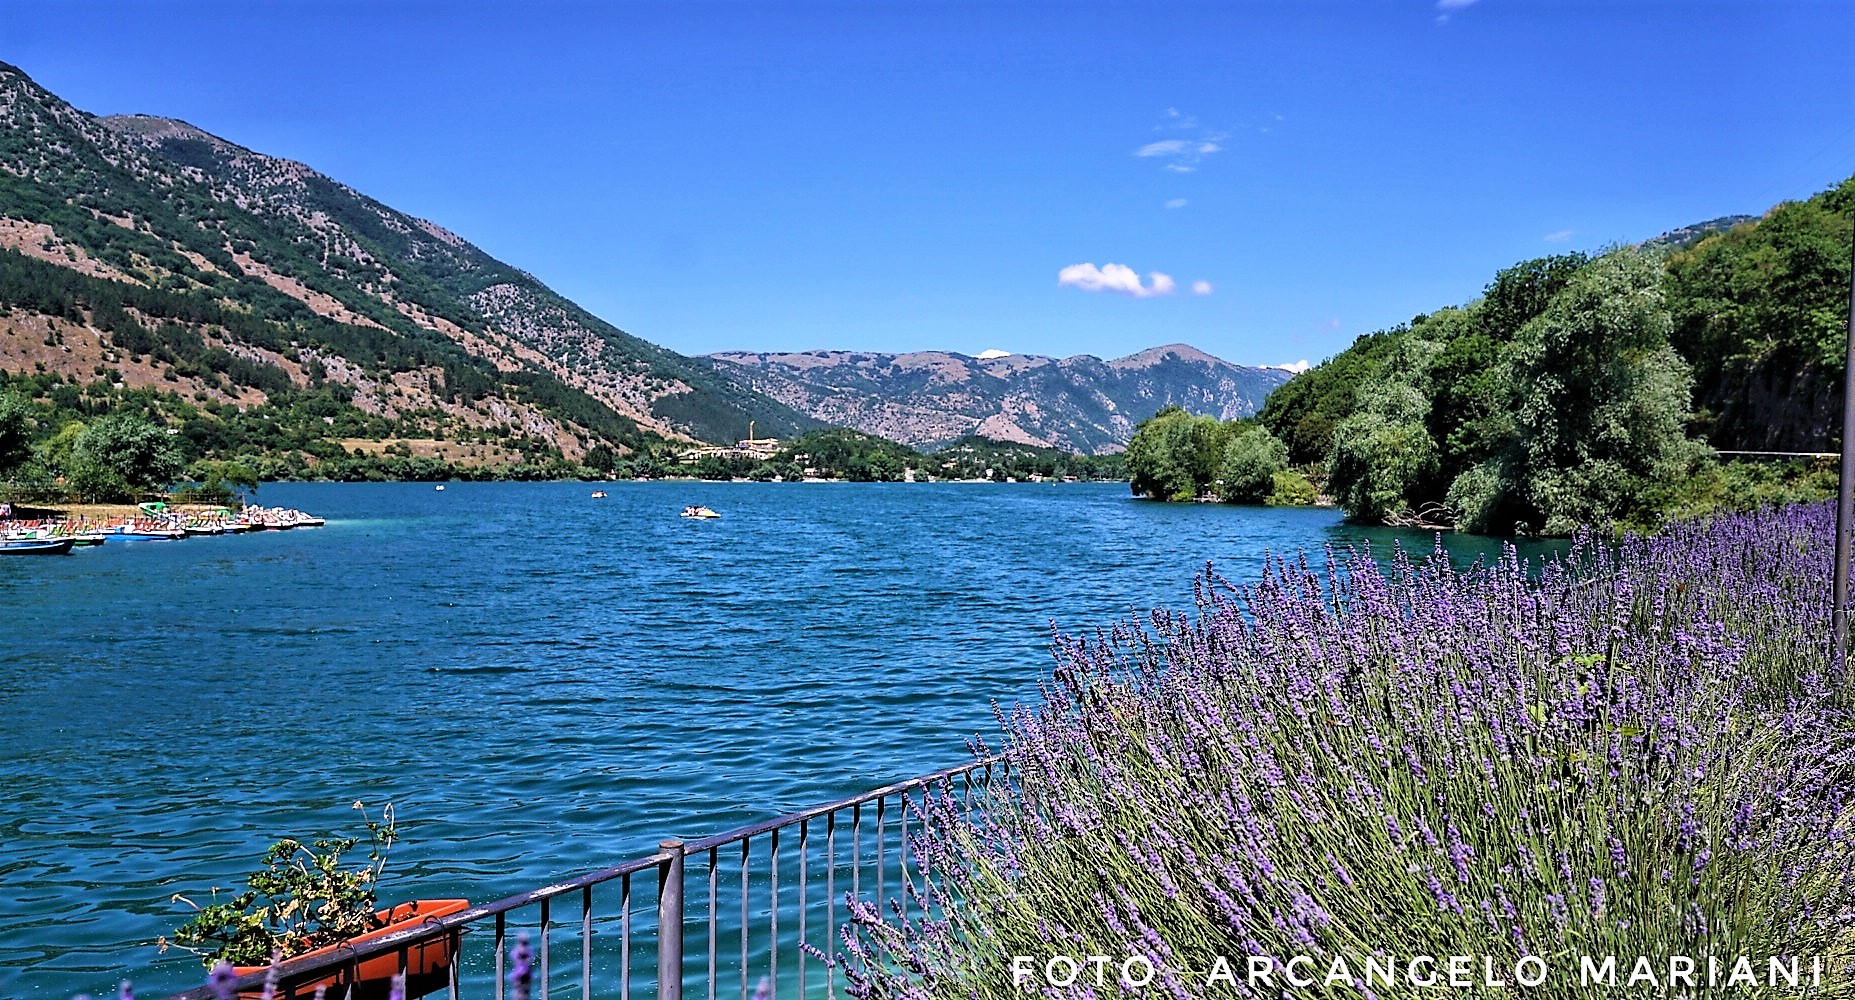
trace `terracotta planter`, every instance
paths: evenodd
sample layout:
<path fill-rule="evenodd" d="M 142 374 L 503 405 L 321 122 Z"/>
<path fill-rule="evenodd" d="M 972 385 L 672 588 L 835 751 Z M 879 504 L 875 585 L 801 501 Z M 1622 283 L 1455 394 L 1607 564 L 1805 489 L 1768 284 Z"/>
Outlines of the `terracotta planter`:
<path fill-rule="evenodd" d="M 325 971 L 284 978 L 279 984 L 278 997 L 310 997 L 318 987 L 328 986 L 327 1000 L 375 1000 L 389 996 L 391 979 L 401 969 L 398 951 L 388 951 L 349 965 Z M 406 997 L 410 1000 L 447 986 L 448 973 L 457 952 L 461 928 L 444 935 L 412 946 L 406 951 Z M 352 951 L 353 947 L 437 918 L 462 911 L 470 904 L 462 899 L 408 901 L 376 914 L 386 919 L 385 925 L 344 942 L 315 949 L 293 959 Z M 234 969 L 239 974 L 265 971 L 265 967 L 240 967 Z M 259 993 L 241 993 L 241 997 L 256 998 Z"/>

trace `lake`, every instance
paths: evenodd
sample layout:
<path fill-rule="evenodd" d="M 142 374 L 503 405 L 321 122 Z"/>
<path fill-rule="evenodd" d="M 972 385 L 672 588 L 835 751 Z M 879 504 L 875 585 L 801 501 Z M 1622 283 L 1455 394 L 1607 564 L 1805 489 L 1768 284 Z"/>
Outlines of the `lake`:
<path fill-rule="evenodd" d="M 700 836 L 967 759 L 966 737 L 995 731 L 990 703 L 1027 698 L 1050 665 L 1051 627 L 1082 631 L 1155 606 L 1190 607 L 1192 579 L 1208 559 L 1234 580 L 1254 577 L 1266 554 L 1370 541 L 1379 552 L 1396 539 L 1427 553 L 1432 535 L 1346 526 L 1335 511 L 1132 501 L 1124 484 L 785 484 L 654 482 L 607 485 L 608 500 L 582 484 L 269 484 L 256 499 L 326 516 L 327 527 L 171 542 L 114 542 L 65 557 L 0 561 L 0 996 L 110 995 L 125 976 L 147 997 L 200 983 L 196 959 L 151 945 L 188 915 L 169 895 L 239 885 L 272 840 L 359 832 L 351 802 L 395 803 L 403 832 L 385 892 L 490 899 L 646 852 L 664 836 Z M 1467 559 L 1497 548 L 1490 540 L 1446 537 L 1452 555 Z M 689 502 L 723 512 L 714 522 L 678 518 Z"/>

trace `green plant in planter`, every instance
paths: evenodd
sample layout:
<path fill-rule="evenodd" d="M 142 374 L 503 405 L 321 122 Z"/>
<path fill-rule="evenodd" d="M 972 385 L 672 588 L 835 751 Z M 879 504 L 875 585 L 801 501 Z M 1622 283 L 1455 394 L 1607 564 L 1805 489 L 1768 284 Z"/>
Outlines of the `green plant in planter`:
<path fill-rule="evenodd" d="M 343 857 L 361 844 L 360 837 L 317 840 L 309 843 L 287 838 L 274 843 L 261 858 L 262 867 L 247 877 L 247 889 L 227 901 L 201 906 L 178 892 L 171 899 L 186 903 L 197 911 L 192 919 L 158 943 L 164 951 L 170 944 L 200 956 L 207 967 L 222 961 L 245 966 L 259 966 L 349 939 L 383 925 L 375 913 L 376 887 L 398 835 L 390 802 L 377 820 L 370 818 L 359 800 L 352 807 L 361 812 L 369 844 L 366 864 L 343 866 Z"/>

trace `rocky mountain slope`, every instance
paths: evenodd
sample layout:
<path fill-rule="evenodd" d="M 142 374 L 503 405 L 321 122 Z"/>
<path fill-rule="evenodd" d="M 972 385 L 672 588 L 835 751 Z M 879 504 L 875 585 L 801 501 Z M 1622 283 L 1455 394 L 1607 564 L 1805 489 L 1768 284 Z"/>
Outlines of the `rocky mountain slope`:
<path fill-rule="evenodd" d="M 751 419 L 763 434 L 797 433 L 816 421 L 718 376 L 711 361 L 684 357 L 623 332 L 431 222 L 402 214 L 300 164 L 253 152 L 174 119 L 140 116 L 97 118 L 69 106 L 10 65 L 0 68 L 0 372 L 177 396 L 208 414 L 270 408 L 283 416 L 309 403 L 333 436 L 367 431 L 443 440 L 520 438 L 526 449 L 576 458 L 598 443 L 620 451 L 656 437 L 729 441 L 745 435 Z"/>
<path fill-rule="evenodd" d="M 1270 391 L 1292 376 L 1281 369 L 1236 366 L 1185 345 L 1168 345 L 1109 362 L 1087 355 L 1061 359 L 1030 355 L 1010 355 L 981 359 L 944 351 L 891 354 L 833 351 L 780 354 L 730 352 L 711 355 L 721 373 L 815 418 L 923 448 L 933 448 L 970 434 L 1087 454 L 1107 454 L 1124 449 L 1135 425 L 1169 403 L 1227 419 L 1254 414 Z"/>

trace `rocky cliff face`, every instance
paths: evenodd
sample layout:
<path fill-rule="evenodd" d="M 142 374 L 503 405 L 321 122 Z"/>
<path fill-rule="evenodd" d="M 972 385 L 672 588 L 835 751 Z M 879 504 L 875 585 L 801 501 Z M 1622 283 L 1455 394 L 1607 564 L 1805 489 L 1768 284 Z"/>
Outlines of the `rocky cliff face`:
<path fill-rule="evenodd" d="M 946 352 L 895 354 L 837 351 L 776 354 L 733 352 L 711 355 L 722 373 L 815 418 L 929 449 L 970 434 L 1088 454 L 1103 454 L 1123 450 L 1136 424 L 1169 403 L 1225 419 L 1253 415 L 1269 392 L 1292 376 L 1285 370 L 1236 366 L 1185 345 L 1168 345 L 1109 362 L 1087 355 L 1061 359 L 1030 355 L 977 358 Z"/>

